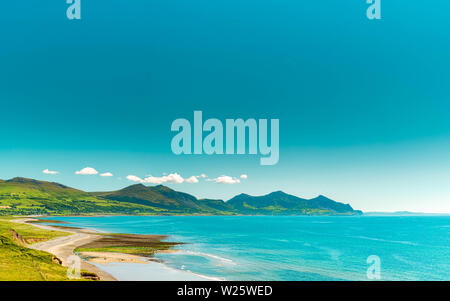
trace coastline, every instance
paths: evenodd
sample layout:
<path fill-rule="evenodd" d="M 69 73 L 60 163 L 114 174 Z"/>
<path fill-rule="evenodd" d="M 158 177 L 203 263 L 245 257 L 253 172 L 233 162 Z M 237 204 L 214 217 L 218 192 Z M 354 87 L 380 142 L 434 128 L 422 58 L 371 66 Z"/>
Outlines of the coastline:
<path fill-rule="evenodd" d="M 449 219 L 443 216 L 391 217 L 253 217 L 167 217 L 151 218 L 136 216 L 118 216 L 109 218 L 93 218 L 47 217 L 41 221 L 48 222 L 55 231 L 67 226 L 88 229 L 96 235 L 106 237 L 128 235 L 123 233 L 135 233 L 140 236 L 149 233 L 161 233 L 171 235 L 163 241 L 181 241 L 185 243 L 169 249 L 177 251 L 152 252 L 154 262 L 148 257 L 137 257 L 146 263 L 127 261 L 123 262 L 103 257 L 103 254 L 86 254 L 96 258 L 91 264 L 115 277 L 118 281 L 167 280 L 186 280 L 198 275 L 197 280 L 205 280 L 205 276 L 213 280 L 327 281 L 348 280 L 352 281 L 366 280 L 366 269 L 371 266 L 365 260 L 373 254 L 377 254 L 390 269 L 384 269 L 383 280 L 390 281 L 405 281 L 444 280 L 448 279 L 448 268 L 446 254 L 448 244 L 445 239 L 448 231 Z M 49 231 L 23 225 L 19 227 L 12 225 L 22 235 L 27 243 L 33 244 L 52 239 L 57 235 L 68 235 L 63 233 L 43 233 Z M 420 254 L 431 254 L 433 261 L 422 260 L 419 264 Z M 88 248 L 76 248 L 75 253 L 86 252 Z M 430 271 L 437 266 L 440 270 L 431 275 Z M 418 230 L 427 235 L 417 236 Z M 66 269 L 53 265 L 57 268 L 66 273 Z M 116 247 L 113 251 L 124 253 Z M 417 225 L 417 227 L 410 230 L 410 225 Z M 66 225 L 54 221 L 66 222 Z"/>
<path fill-rule="evenodd" d="M 140 240 L 159 242 L 167 236 L 161 235 L 143 235 L 129 234 L 103 233 L 94 229 L 89 229 L 59 225 L 46 225 L 40 224 L 45 222 L 66 224 L 57 220 L 48 220 L 41 219 L 49 216 L 19 218 L 11 221 L 16 223 L 25 224 L 47 230 L 59 231 L 70 233 L 69 235 L 26 246 L 29 248 L 46 252 L 52 254 L 59 259 L 62 266 L 69 267 L 69 257 L 74 256 L 79 257 L 81 264 L 81 269 L 93 274 L 94 278 L 98 277 L 98 280 L 105 281 L 114 281 L 143 280 L 158 281 L 162 280 L 169 281 L 194 281 L 221 280 L 215 278 L 197 274 L 187 271 L 179 270 L 168 267 L 162 262 L 152 257 L 140 254 L 129 254 L 112 251 L 99 251 L 95 250 L 95 246 L 102 243 L 106 237 L 119 237 L 114 241 L 117 243 L 129 242 L 130 237 L 133 244 L 139 245 Z M 178 250 L 167 248 L 162 248 L 154 251 L 154 253 L 176 253 Z M 84 250 L 84 248 L 92 246 L 94 251 Z M 143 275 L 143 277 L 135 278 L 136 274 Z M 167 243 L 172 245 L 176 245 L 179 243 Z M 82 251 L 76 251 L 81 248 Z"/>
<path fill-rule="evenodd" d="M 47 252 L 52 254 L 60 260 L 62 266 L 69 267 L 69 257 L 74 256 L 79 257 L 81 264 L 81 269 L 94 274 L 99 277 L 99 280 L 106 281 L 118 281 L 115 277 L 95 266 L 74 253 L 74 250 L 78 247 L 101 238 L 101 235 L 96 235 L 94 231 L 83 229 L 76 229 L 70 230 L 66 228 L 63 228 L 33 223 L 33 221 L 39 221 L 35 218 L 24 218 L 20 219 L 10 220 L 12 222 L 31 225 L 42 229 L 65 232 L 69 233 L 72 235 L 60 237 L 47 241 L 35 244 L 27 245 L 28 248 Z"/>

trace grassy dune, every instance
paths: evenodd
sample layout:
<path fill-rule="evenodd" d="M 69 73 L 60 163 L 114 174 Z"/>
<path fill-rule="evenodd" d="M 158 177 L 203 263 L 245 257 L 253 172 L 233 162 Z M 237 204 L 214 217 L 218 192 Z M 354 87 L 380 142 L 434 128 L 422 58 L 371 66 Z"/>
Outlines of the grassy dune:
<path fill-rule="evenodd" d="M 53 261 L 53 255 L 48 253 L 27 248 L 26 245 L 51 239 L 60 236 L 69 235 L 69 233 L 42 229 L 28 225 L 14 223 L 10 221 L 13 217 L 0 217 L 0 281 L 28 281 L 45 280 L 49 281 L 64 280 L 68 280 L 67 275 L 67 269 Z"/>
<path fill-rule="evenodd" d="M 10 221 L 18 218 L 16 217 L 0 217 L 0 235 L 5 236 L 12 235 L 9 231 L 11 229 L 15 230 L 18 234 L 22 236 L 26 244 L 32 244 L 53 239 L 57 237 L 71 235 L 71 234 L 66 232 L 58 231 L 43 229 L 30 225 L 26 224 L 21 224 L 12 222 Z"/>

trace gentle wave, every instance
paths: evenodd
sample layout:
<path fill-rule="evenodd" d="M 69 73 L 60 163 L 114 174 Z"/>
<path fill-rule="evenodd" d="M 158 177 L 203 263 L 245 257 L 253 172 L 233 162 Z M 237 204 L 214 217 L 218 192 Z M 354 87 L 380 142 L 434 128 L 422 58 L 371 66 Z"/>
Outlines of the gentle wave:
<path fill-rule="evenodd" d="M 193 271 L 187 270 L 181 270 L 191 274 L 196 276 L 202 278 L 213 281 L 226 281 L 226 279 L 224 278 L 214 277 L 201 274 L 192 272 Z"/>
<path fill-rule="evenodd" d="M 368 240 L 384 242 L 395 243 L 403 244 L 407 245 L 418 246 L 419 244 L 408 241 L 399 241 L 391 240 L 376 238 L 369 237 L 363 236 L 351 236 L 349 237 L 356 238 L 364 239 Z"/>
<path fill-rule="evenodd" d="M 191 251 L 192 250 L 180 250 L 171 254 L 178 255 L 187 255 L 198 256 L 202 257 L 211 258 L 222 262 L 225 263 L 233 265 L 237 265 L 236 264 L 233 260 L 227 258 L 221 257 L 217 255 L 207 253 Z"/>
<path fill-rule="evenodd" d="M 175 271 L 179 273 L 188 273 L 195 276 L 205 279 L 213 281 L 224 281 L 227 279 L 223 278 L 215 277 L 193 272 L 190 270 L 188 270 L 184 269 L 184 264 L 180 269 L 173 267 L 169 266 L 164 262 L 159 262 L 156 264 L 159 264 L 165 267 L 166 269 Z"/>

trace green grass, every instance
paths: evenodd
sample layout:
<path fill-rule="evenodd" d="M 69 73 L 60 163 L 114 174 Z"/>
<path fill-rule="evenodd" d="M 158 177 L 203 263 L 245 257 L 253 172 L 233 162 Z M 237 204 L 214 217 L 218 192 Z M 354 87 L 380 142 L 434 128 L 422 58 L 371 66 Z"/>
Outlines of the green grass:
<path fill-rule="evenodd" d="M 257 210 L 259 209 L 255 207 L 250 205 L 245 202 L 243 203 L 243 207 L 247 209 Z"/>
<path fill-rule="evenodd" d="M 71 235 L 73 234 L 65 232 L 43 229 L 31 225 L 25 224 L 21 224 L 12 222 L 10 221 L 18 218 L 16 217 L 0 217 L 0 235 L 7 236 L 11 235 L 9 231 L 10 229 L 14 229 L 17 233 L 21 235 L 27 244 L 31 244 L 53 239 L 57 237 Z"/>
<path fill-rule="evenodd" d="M 142 247 L 120 246 L 116 246 L 100 248 L 79 248 L 75 249 L 75 253 L 88 252 L 106 252 L 119 253 L 150 257 L 153 256 L 156 252 L 170 249 L 173 245 L 167 245 L 162 242 L 157 244 L 153 247 Z"/>
<path fill-rule="evenodd" d="M 29 249 L 25 247 L 17 245 L 13 240 L 0 234 L 0 281 L 45 281 L 68 280 L 67 275 L 67 268 L 53 262 L 52 260 L 53 256 L 50 254 L 45 252 Z"/>
<path fill-rule="evenodd" d="M 68 280 L 67 275 L 67 268 L 53 262 L 53 255 L 46 252 L 30 249 L 24 246 L 19 242 L 14 240 L 10 230 L 12 229 L 21 235 L 26 242 L 33 242 L 42 241 L 69 234 L 64 232 L 45 230 L 29 225 L 13 223 L 9 221 L 17 217 L 0 217 L 0 281 L 53 281 Z"/>

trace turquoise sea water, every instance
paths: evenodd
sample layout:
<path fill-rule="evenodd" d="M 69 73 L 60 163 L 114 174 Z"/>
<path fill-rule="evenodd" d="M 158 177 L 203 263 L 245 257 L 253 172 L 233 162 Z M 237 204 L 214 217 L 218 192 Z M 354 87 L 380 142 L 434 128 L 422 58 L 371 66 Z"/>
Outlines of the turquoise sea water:
<path fill-rule="evenodd" d="M 179 253 L 157 255 L 170 270 L 188 271 L 195 274 L 226 280 L 367 280 L 366 272 L 370 265 L 366 261 L 369 256 L 376 255 L 381 259 L 380 272 L 381 280 L 450 280 L 450 216 L 370 216 L 348 217 L 278 217 L 244 216 L 227 217 L 219 216 L 173 216 L 169 217 L 149 216 L 111 216 L 107 217 L 58 217 L 54 219 L 70 222 L 70 226 L 78 226 L 108 232 L 146 234 L 169 234 L 168 240 L 187 243 L 178 247 Z M 141 265 L 137 268 L 130 264 L 121 270 L 134 269 L 132 280 L 143 280 L 150 279 L 144 269 L 151 269 L 151 265 Z"/>

